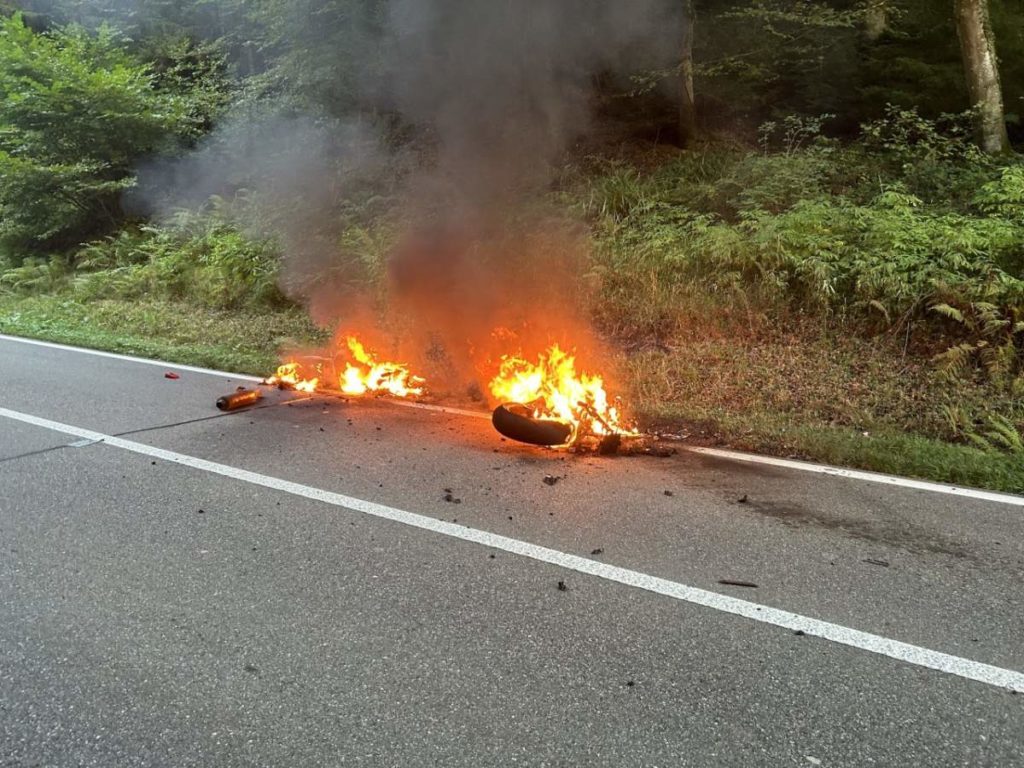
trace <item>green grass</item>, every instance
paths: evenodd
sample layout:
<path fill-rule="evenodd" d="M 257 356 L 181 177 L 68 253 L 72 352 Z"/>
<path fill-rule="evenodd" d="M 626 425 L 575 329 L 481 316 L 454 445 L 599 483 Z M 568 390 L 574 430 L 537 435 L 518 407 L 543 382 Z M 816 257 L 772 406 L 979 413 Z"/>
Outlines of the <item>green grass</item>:
<path fill-rule="evenodd" d="M 28 297 L 0 296 L 0 332 L 15 335 L 243 373 L 266 374 L 277 364 L 279 349 L 323 343 L 323 333 L 313 326 L 305 313 L 297 309 L 282 309 L 257 313 L 206 309 L 183 303 L 167 301 L 100 300 L 86 303 L 59 296 L 38 296 Z"/>
<path fill-rule="evenodd" d="M 1013 493 L 1024 493 L 1024 464 L 1019 456 L 997 453 L 911 434 L 892 431 L 872 432 L 804 423 L 796 417 L 764 413 L 739 416 L 735 414 L 692 412 L 682 407 L 673 407 L 646 414 L 649 420 L 682 428 L 691 435 L 691 442 L 706 445 L 726 446 L 738 450 L 799 459 L 956 485 Z"/>
<path fill-rule="evenodd" d="M 976 415 L 1005 414 L 1019 423 L 1024 417 L 1024 404 L 981 377 L 953 379 L 940 375 L 926 357 L 905 355 L 897 338 L 882 336 L 871 339 L 844 334 L 841 327 L 830 329 L 796 322 L 786 324 L 786 330 L 759 329 L 715 334 L 712 326 L 675 339 L 670 348 L 639 351 L 624 361 L 622 388 L 633 393 L 634 402 L 644 423 L 689 434 L 691 441 L 936 481 L 1013 492 L 1024 492 L 1024 462 L 1019 455 L 967 445 L 946 416 L 947 407 Z"/>

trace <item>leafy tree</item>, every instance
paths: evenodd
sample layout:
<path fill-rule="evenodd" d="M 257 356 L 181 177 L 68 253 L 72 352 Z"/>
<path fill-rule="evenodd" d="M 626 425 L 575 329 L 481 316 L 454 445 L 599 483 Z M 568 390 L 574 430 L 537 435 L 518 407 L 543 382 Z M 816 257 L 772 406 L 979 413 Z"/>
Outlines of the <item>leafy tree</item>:
<path fill-rule="evenodd" d="M 43 251 L 66 247 L 115 226 L 120 216 L 119 194 L 133 184 L 132 166 L 139 157 L 163 147 L 183 124 L 183 102 L 179 97 L 155 90 L 151 71 L 126 52 L 114 32 L 107 27 L 92 35 L 76 25 L 42 34 L 30 30 L 19 15 L 0 21 L 0 245 L 12 252 Z"/>

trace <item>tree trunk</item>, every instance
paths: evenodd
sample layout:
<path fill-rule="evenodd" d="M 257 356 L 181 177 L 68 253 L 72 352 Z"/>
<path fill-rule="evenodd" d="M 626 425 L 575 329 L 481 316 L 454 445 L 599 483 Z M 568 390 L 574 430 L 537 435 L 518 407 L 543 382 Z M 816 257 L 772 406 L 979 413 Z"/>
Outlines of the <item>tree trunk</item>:
<path fill-rule="evenodd" d="M 888 0 L 875 0 L 872 4 L 867 7 L 865 15 L 865 27 L 864 32 L 865 36 L 869 42 L 874 42 L 880 39 L 887 30 L 889 21 L 889 15 Z"/>
<path fill-rule="evenodd" d="M 979 146 L 985 151 L 991 153 L 1009 152 L 1010 148 L 1005 120 L 1004 109 L 994 37 L 989 17 L 988 0 L 954 0 L 955 17 L 971 104 L 979 112 L 976 119 Z"/>
<path fill-rule="evenodd" d="M 691 146 L 697 135 L 697 121 L 693 75 L 693 51 L 695 16 L 693 0 L 683 0 L 684 9 L 683 32 L 680 69 L 679 144 L 683 147 Z"/>

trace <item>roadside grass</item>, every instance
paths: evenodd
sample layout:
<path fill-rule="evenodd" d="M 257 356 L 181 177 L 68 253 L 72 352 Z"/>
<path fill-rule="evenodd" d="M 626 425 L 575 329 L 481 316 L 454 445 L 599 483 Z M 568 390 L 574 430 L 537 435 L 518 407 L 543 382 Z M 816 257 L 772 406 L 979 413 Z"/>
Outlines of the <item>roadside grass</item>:
<path fill-rule="evenodd" d="M 635 352 L 622 361 L 623 388 L 633 394 L 636 413 L 646 426 L 684 434 L 691 443 L 732 448 L 916 478 L 1010 492 L 1024 492 L 1024 463 L 1020 455 L 972 446 L 948 419 L 950 409 L 972 414 L 980 421 L 988 414 L 1005 414 L 1019 423 L 1024 419 L 1024 403 L 982 378 L 950 378 L 938 374 L 927 357 L 905 355 L 897 339 L 886 337 L 867 339 L 827 329 L 795 325 L 782 332 L 724 334 L 711 327 L 676 340 L 672 346 Z"/>
<path fill-rule="evenodd" d="M 278 349 L 323 343 L 325 337 L 310 321 L 304 311 L 294 308 L 260 311 L 208 309 L 180 301 L 107 299 L 82 302 L 60 295 L 0 296 L 0 333 L 8 334 L 241 373 L 265 375 L 278 364 Z"/>
<path fill-rule="evenodd" d="M 689 435 L 689 444 L 718 447 L 827 464 L 955 485 L 1011 493 L 1024 493 L 1024 465 L 1018 457 L 897 431 L 861 432 L 853 429 L 801 422 L 797 416 L 761 413 L 742 415 L 692 410 L 680 405 L 666 406 L 644 412 L 647 422 L 668 425 Z"/>

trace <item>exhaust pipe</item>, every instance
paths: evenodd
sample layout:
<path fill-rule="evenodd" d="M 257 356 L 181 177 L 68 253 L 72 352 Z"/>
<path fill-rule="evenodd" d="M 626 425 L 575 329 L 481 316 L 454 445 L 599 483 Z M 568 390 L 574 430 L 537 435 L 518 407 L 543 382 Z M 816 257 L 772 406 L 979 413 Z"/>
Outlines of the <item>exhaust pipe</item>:
<path fill-rule="evenodd" d="M 219 410 L 227 412 L 234 411 L 254 405 L 262 399 L 263 394 L 260 390 L 252 389 L 244 389 L 231 394 L 223 396 L 217 399 L 216 406 Z"/>

